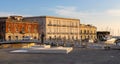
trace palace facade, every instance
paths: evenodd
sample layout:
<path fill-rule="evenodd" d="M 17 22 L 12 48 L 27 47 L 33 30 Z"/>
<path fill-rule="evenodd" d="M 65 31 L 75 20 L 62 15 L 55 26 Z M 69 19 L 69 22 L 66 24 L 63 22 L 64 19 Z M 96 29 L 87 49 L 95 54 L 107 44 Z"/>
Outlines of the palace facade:
<path fill-rule="evenodd" d="M 47 16 L 40 16 L 36 17 L 26 17 L 25 19 L 32 21 L 38 21 L 39 25 L 40 23 L 41 28 L 40 29 L 42 35 L 42 31 L 45 35 L 45 38 L 48 39 L 54 39 L 58 38 L 63 39 L 63 38 L 66 39 L 75 39 L 73 40 L 79 39 L 79 28 L 80 20 L 78 19 L 64 18 L 59 17 Z"/>
<path fill-rule="evenodd" d="M 66 39 L 79 40 L 81 39 L 82 40 L 87 39 L 91 39 L 95 40 L 97 38 L 96 36 L 96 32 L 97 28 L 94 26 L 90 25 L 80 24 L 80 20 L 79 19 L 65 18 L 58 17 L 48 16 L 39 16 L 35 17 L 26 17 L 25 19 L 32 21 L 38 21 L 39 25 L 40 23 L 41 28 L 39 30 L 43 33 L 45 34 L 45 38 L 48 39 L 52 39 L 59 38 L 64 39 L 62 38 Z"/>
<path fill-rule="evenodd" d="M 73 42 L 75 40 L 82 40 L 80 41 L 84 40 L 89 39 L 95 40 L 97 38 L 96 36 L 96 32 L 97 28 L 94 26 L 90 25 L 80 24 L 80 20 L 78 19 L 69 18 L 65 18 L 49 16 L 42 16 L 30 17 L 14 16 L 11 16 L 7 17 L 0 17 L 0 41 L 7 41 L 18 40 L 22 40 L 26 37 L 28 36 L 36 40 L 41 39 L 40 37 L 42 36 L 39 36 L 44 34 L 46 41 L 49 40 L 54 40 L 52 41 L 61 40 L 63 41 L 66 40 Z M 18 48 L 27 46 L 27 47 L 35 45 L 35 43 L 2 43 L 1 42 L 0 47 L 4 48 L 11 47 L 16 47 L 14 48 L 18 47 Z"/>
<path fill-rule="evenodd" d="M 79 30 L 80 30 L 79 34 L 80 32 L 80 38 L 81 40 L 90 39 L 94 40 L 97 39 L 96 32 L 97 28 L 94 26 L 90 25 L 80 24 Z"/>

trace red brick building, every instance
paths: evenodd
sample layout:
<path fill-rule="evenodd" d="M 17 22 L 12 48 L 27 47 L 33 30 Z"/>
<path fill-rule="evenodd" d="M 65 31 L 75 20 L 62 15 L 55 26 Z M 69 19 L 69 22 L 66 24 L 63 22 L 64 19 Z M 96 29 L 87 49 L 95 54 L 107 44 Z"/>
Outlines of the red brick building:
<path fill-rule="evenodd" d="M 22 40 L 24 37 L 28 36 L 33 38 L 34 39 L 38 39 L 39 34 L 38 30 L 38 26 L 39 26 L 37 22 L 31 22 L 27 20 L 24 20 L 22 16 L 12 16 L 8 17 L 0 17 L 0 40 Z"/>

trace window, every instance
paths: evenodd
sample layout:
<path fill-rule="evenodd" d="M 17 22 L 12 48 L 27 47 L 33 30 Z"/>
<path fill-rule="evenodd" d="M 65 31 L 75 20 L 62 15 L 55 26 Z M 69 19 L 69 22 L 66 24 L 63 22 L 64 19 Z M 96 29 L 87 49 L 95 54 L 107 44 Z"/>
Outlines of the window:
<path fill-rule="evenodd" d="M 90 39 L 90 36 L 88 34 L 88 39 Z"/>
<path fill-rule="evenodd" d="M 50 35 L 49 38 L 50 41 L 52 39 Z"/>
<path fill-rule="evenodd" d="M 61 36 L 57 37 L 60 39 L 61 39 Z"/>
<path fill-rule="evenodd" d="M 78 25 L 77 21 L 76 23 L 76 27 Z"/>
<path fill-rule="evenodd" d="M 82 30 L 80 30 L 80 34 L 82 34 Z"/>
<path fill-rule="evenodd" d="M 86 40 L 86 35 L 85 38 Z"/>
<path fill-rule="evenodd" d="M 23 35 L 25 32 L 25 28 L 23 26 L 21 32 Z"/>
<path fill-rule="evenodd" d="M 96 33 L 95 29 L 94 32 L 95 33 Z"/>
<path fill-rule="evenodd" d="M 48 20 L 48 26 L 51 26 L 51 20 Z"/>
<path fill-rule="evenodd" d="M 51 20 L 49 20 L 49 24 L 51 24 Z"/>
<path fill-rule="evenodd" d="M 9 29 L 11 28 L 9 23 L 8 28 L 8 32 L 12 31 Z"/>
<path fill-rule="evenodd" d="M 35 25 L 34 30 L 35 34 L 37 31 L 37 27 Z"/>
<path fill-rule="evenodd" d="M 15 31 L 18 32 L 18 28 L 16 24 L 15 27 Z"/>
<path fill-rule="evenodd" d="M 28 29 L 29 34 L 31 30 L 31 26 L 29 24 Z"/>
<path fill-rule="evenodd" d="M 78 40 L 78 37 L 76 37 L 76 40 Z"/>
<path fill-rule="evenodd" d="M 82 35 L 81 38 L 82 40 Z"/>
<path fill-rule="evenodd" d="M 14 36 L 16 37 L 16 40 L 18 40 L 18 36 Z"/>
<path fill-rule="evenodd" d="M 72 24 L 71 22 L 71 26 L 74 26 L 73 22 Z"/>
<path fill-rule="evenodd" d="M 74 39 L 74 37 L 72 36 L 73 41 Z"/>
<path fill-rule="evenodd" d="M 89 30 L 87 30 L 88 35 L 89 34 Z"/>
<path fill-rule="evenodd" d="M 92 35 L 92 30 L 91 33 Z"/>
<path fill-rule="evenodd" d="M 10 41 L 11 40 L 11 36 L 8 36 L 8 40 Z"/>
<path fill-rule="evenodd" d="M 37 39 L 36 35 L 34 38 L 35 39 Z"/>
<path fill-rule="evenodd" d="M 23 39 L 25 36 L 22 36 Z"/>
<path fill-rule="evenodd" d="M 56 40 L 56 35 L 54 37 Z"/>
<path fill-rule="evenodd" d="M 86 30 L 84 30 L 84 34 L 86 34 Z"/>
<path fill-rule="evenodd" d="M 16 28 L 16 32 L 18 32 L 18 28 Z"/>

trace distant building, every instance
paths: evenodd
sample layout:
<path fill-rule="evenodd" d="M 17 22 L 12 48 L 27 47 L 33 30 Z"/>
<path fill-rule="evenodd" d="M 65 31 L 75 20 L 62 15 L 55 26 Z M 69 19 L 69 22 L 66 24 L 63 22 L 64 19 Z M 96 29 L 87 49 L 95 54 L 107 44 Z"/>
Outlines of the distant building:
<path fill-rule="evenodd" d="M 90 39 L 94 40 L 97 39 L 96 32 L 97 28 L 94 26 L 90 25 L 80 24 L 79 29 L 80 33 L 79 31 L 80 35 L 80 39 L 82 40 L 89 39 L 90 41 Z"/>
<path fill-rule="evenodd" d="M 74 40 L 79 39 L 79 28 L 80 20 L 79 19 L 65 18 L 58 17 L 48 16 L 39 16 L 37 17 L 26 17 L 25 19 L 32 21 L 38 21 L 39 25 L 40 23 L 41 28 L 39 29 L 41 32 L 42 34 L 42 31 L 45 35 L 45 38 L 48 39 L 56 39 L 57 38 L 64 39 L 62 38 L 67 39 L 73 39 Z"/>
<path fill-rule="evenodd" d="M 97 39 L 101 41 L 105 41 L 110 35 L 110 32 L 108 31 L 97 31 Z"/>
<path fill-rule="evenodd" d="M 38 39 L 38 33 L 39 35 L 38 30 L 38 23 L 36 22 L 29 22 L 28 20 L 24 20 L 22 16 L 10 16 L 8 17 L 0 17 L 0 40 L 8 40 L 6 41 L 11 40 L 22 40 L 24 37 L 29 36 L 33 38 L 34 39 Z"/>

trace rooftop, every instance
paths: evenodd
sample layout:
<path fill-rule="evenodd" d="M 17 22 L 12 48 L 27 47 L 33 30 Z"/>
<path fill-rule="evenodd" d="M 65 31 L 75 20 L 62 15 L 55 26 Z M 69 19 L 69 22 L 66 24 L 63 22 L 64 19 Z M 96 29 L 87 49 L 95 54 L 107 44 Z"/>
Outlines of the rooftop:
<path fill-rule="evenodd" d="M 27 18 L 52 18 L 65 19 L 76 20 L 80 21 L 80 19 L 70 18 L 66 18 L 53 16 L 34 16 L 32 17 L 24 17 Z"/>
<path fill-rule="evenodd" d="M 97 28 L 94 26 L 89 24 L 85 25 L 87 24 L 80 24 L 80 27 L 92 27 Z"/>

